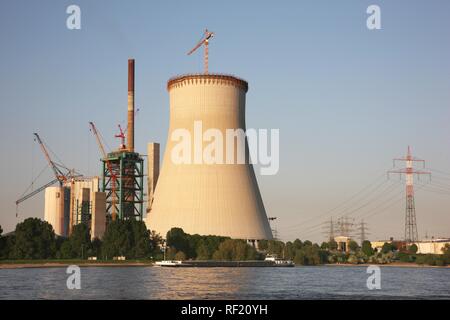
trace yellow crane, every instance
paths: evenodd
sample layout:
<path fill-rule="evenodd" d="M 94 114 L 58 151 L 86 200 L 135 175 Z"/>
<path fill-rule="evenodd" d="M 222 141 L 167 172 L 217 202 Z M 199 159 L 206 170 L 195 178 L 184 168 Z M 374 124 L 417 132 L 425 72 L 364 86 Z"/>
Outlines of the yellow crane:
<path fill-rule="evenodd" d="M 204 73 L 208 75 L 208 47 L 209 41 L 214 35 L 214 33 L 209 31 L 206 29 L 202 37 L 202 38 L 195 47 L 188 52 L 187 55 L 190 55 L 203 45 L 204 45 Z"/>

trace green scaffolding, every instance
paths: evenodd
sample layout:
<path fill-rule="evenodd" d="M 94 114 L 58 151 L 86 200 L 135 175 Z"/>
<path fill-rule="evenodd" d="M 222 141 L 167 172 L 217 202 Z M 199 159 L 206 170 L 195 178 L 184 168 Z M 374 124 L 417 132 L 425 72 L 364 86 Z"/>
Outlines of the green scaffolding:
<path fill-rule="evenodd" d="M 117 218 L 123 220 L 132 219 L 143 220 L 143 199 L 144 193 L 143 191 L 144 181 L 143 160 L 138 153 L 123 151 L 108 153 L 107 159 L 102 159 L 103 168 L 102 173 L 102 191 L 106 193 L 106 206 L 108 219 L 112 218 L 113 199 L 112 176 L 116 175 L 115 190 L 115 203 L 114 205 Z"/>

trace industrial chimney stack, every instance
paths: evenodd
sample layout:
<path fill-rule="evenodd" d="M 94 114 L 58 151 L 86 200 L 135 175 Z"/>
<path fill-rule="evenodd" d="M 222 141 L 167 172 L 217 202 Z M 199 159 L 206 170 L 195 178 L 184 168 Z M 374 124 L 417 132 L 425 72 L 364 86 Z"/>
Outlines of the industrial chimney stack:
<path fill-rule="evenodd" d="M 134 83 L 135 63 L 135 59 L 129 59 L 128 62 L 128 120 L 127 143 L 127 148 L 129 152 L 134 152 L 134 94 L 135 88 Z"/>

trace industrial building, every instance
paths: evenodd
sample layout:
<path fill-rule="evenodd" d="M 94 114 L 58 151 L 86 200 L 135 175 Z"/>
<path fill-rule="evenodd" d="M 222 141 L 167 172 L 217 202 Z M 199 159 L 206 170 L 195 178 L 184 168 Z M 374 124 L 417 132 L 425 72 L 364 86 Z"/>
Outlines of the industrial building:
<path fill-rule="evenodd" d="M 248 85 L 246 81 L 230 75 L 208 74 L 208 42 L 214 34 L 206 30 L 204 37 L 188 54 L 205 45 L 205 74 L 194 74 L 172 78 L 167 84 L 170 100 L 170 125 L 163 164 L 160 169 L 160 144 L 150 142 L 147 147 L 147 216 L 145 220 L 148 229 L 155 231 L 164 237 L 170 228 L 179 227 L 190 234 L 216 235 L 247 240 L 254 243 L 258 240 L 273 238 L 254 170 L 248 157 L 244 163 L 228 164 L 177 164 L 172 161 L 171 154 L 176 143 L 170 138 L 176 129 L 184 129 L 193 134 L 194 122 L 201 121 L 204 130 L 212 129 L 220 131 L 224 135 L 228 129 L 245 131 L 245 103 Z M 92 238 L 97 237 L 101 238 L 109 221 L 120 219 L 144 219 L 144 175 L 143 157 L 134 148 L 135 86 L 135 59 L 128 59 L 128 125 L 124 132 L 119 125 L 121 142 L 119 149 L 107 152 L 104 148 L 101 136 L 94 124 L 90 122 L 91 130 L 95 135 L 101 154 L 101 177 L 85 178 L 70 171 L 65 173 L 51 160 L 39 138 L 42 148 L 57 178 L 46 185 L 45 218 L 54 228 L 57 234 L 64 236 L 70 235 L 74 226 L 82 222 L 90 226 Z M 247 137 L 242 145 L 248 156 L 249 152 Z M 17 204 L 38 192 L 34 192 L 18 200 Z M 50 187 L 54 182 L 59 182 L 60 187 Z"/>
<path fill-rule="evenodd" d="M 91 178 L 78 178 L 64 183 L 63 186 L 53 187 L 46 187 L 45 192 L 44 219 L 52 225 L 56 235 L 67 237 L 72 232 L 73 226 L 82 223 L 88 225 L 93 231 L 91 234 L 92 239 L 96 237 L 101 238 L 106 227 L 101 224 L 105 224 L 106 214 L 106 202 L 105 193 L 99 191 L 99 177 Z"/>
<path fill-rule="evenodd" d="M 194 136 L 194 122 L 201 121 L 205 131 L 211 128 L 221 131 L 225 137 L 225 129 L 241 129 L 245 131 L 245 99 L 248 88 L 248 82 L 233 76 L 214 74 L 202 74 L 177 77 L 168 81 L 167 87 L 170 98 L 170 123 L 166 148 L 160 173 L 155 190 L 153 204 L 146 220 L 147 227 L 164 236 L 173 227 L 179 227 L 189 234 L 216 235 L 248 240 L 271 239 L 272 234 L 252 164 L 248 162 L 241 164 L 178 164 L 173 162 L 171 158 L 172 151 L 177 142 L 171 139 L 172 133 L 178 129 L 186 129 Z M 244 149 L 248 150 L 247 138 Z"/>

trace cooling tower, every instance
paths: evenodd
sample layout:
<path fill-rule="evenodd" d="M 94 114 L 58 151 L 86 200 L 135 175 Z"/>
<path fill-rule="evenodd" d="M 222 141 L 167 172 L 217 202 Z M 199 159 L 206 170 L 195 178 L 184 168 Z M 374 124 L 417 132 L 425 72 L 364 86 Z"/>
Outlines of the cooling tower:
<path fill-rule="evenodd" d="M 245 129 L 245 99 L 248 86 L 246 81 L 227 75 L 204 74 L 181 76 L 169 80 L 167 87 L 170 98 L 170 123 L 167 142 L 162 165 L 155 191 L 153 204 L 146 220 L 147 227 L 165 237 L 168 230 L 174 227 L 179 227 L 189 234 L 228 236 L 232 238 L 257 240 L 262 239 L 272 239 L 272 234 L 258 186 L 253 166 L 247 162 L 243 164 L 216 164 L 195 163 L 194 144 L 195 136 L 194 123 L 201 121 L 203 132 L 211 128 L 218 129 L 225 138 L 227 129 Z M 172 152 L 179 142 L 172 139 L 172 134 L 178 129 L 186 129 L 192 137 L 191 159 L 194 163 L 175 163 L 172 158 Z M 244 148 L 248 152 L 247 140 Z M 204 148 L 209 142 L 203 142 Z"/>

